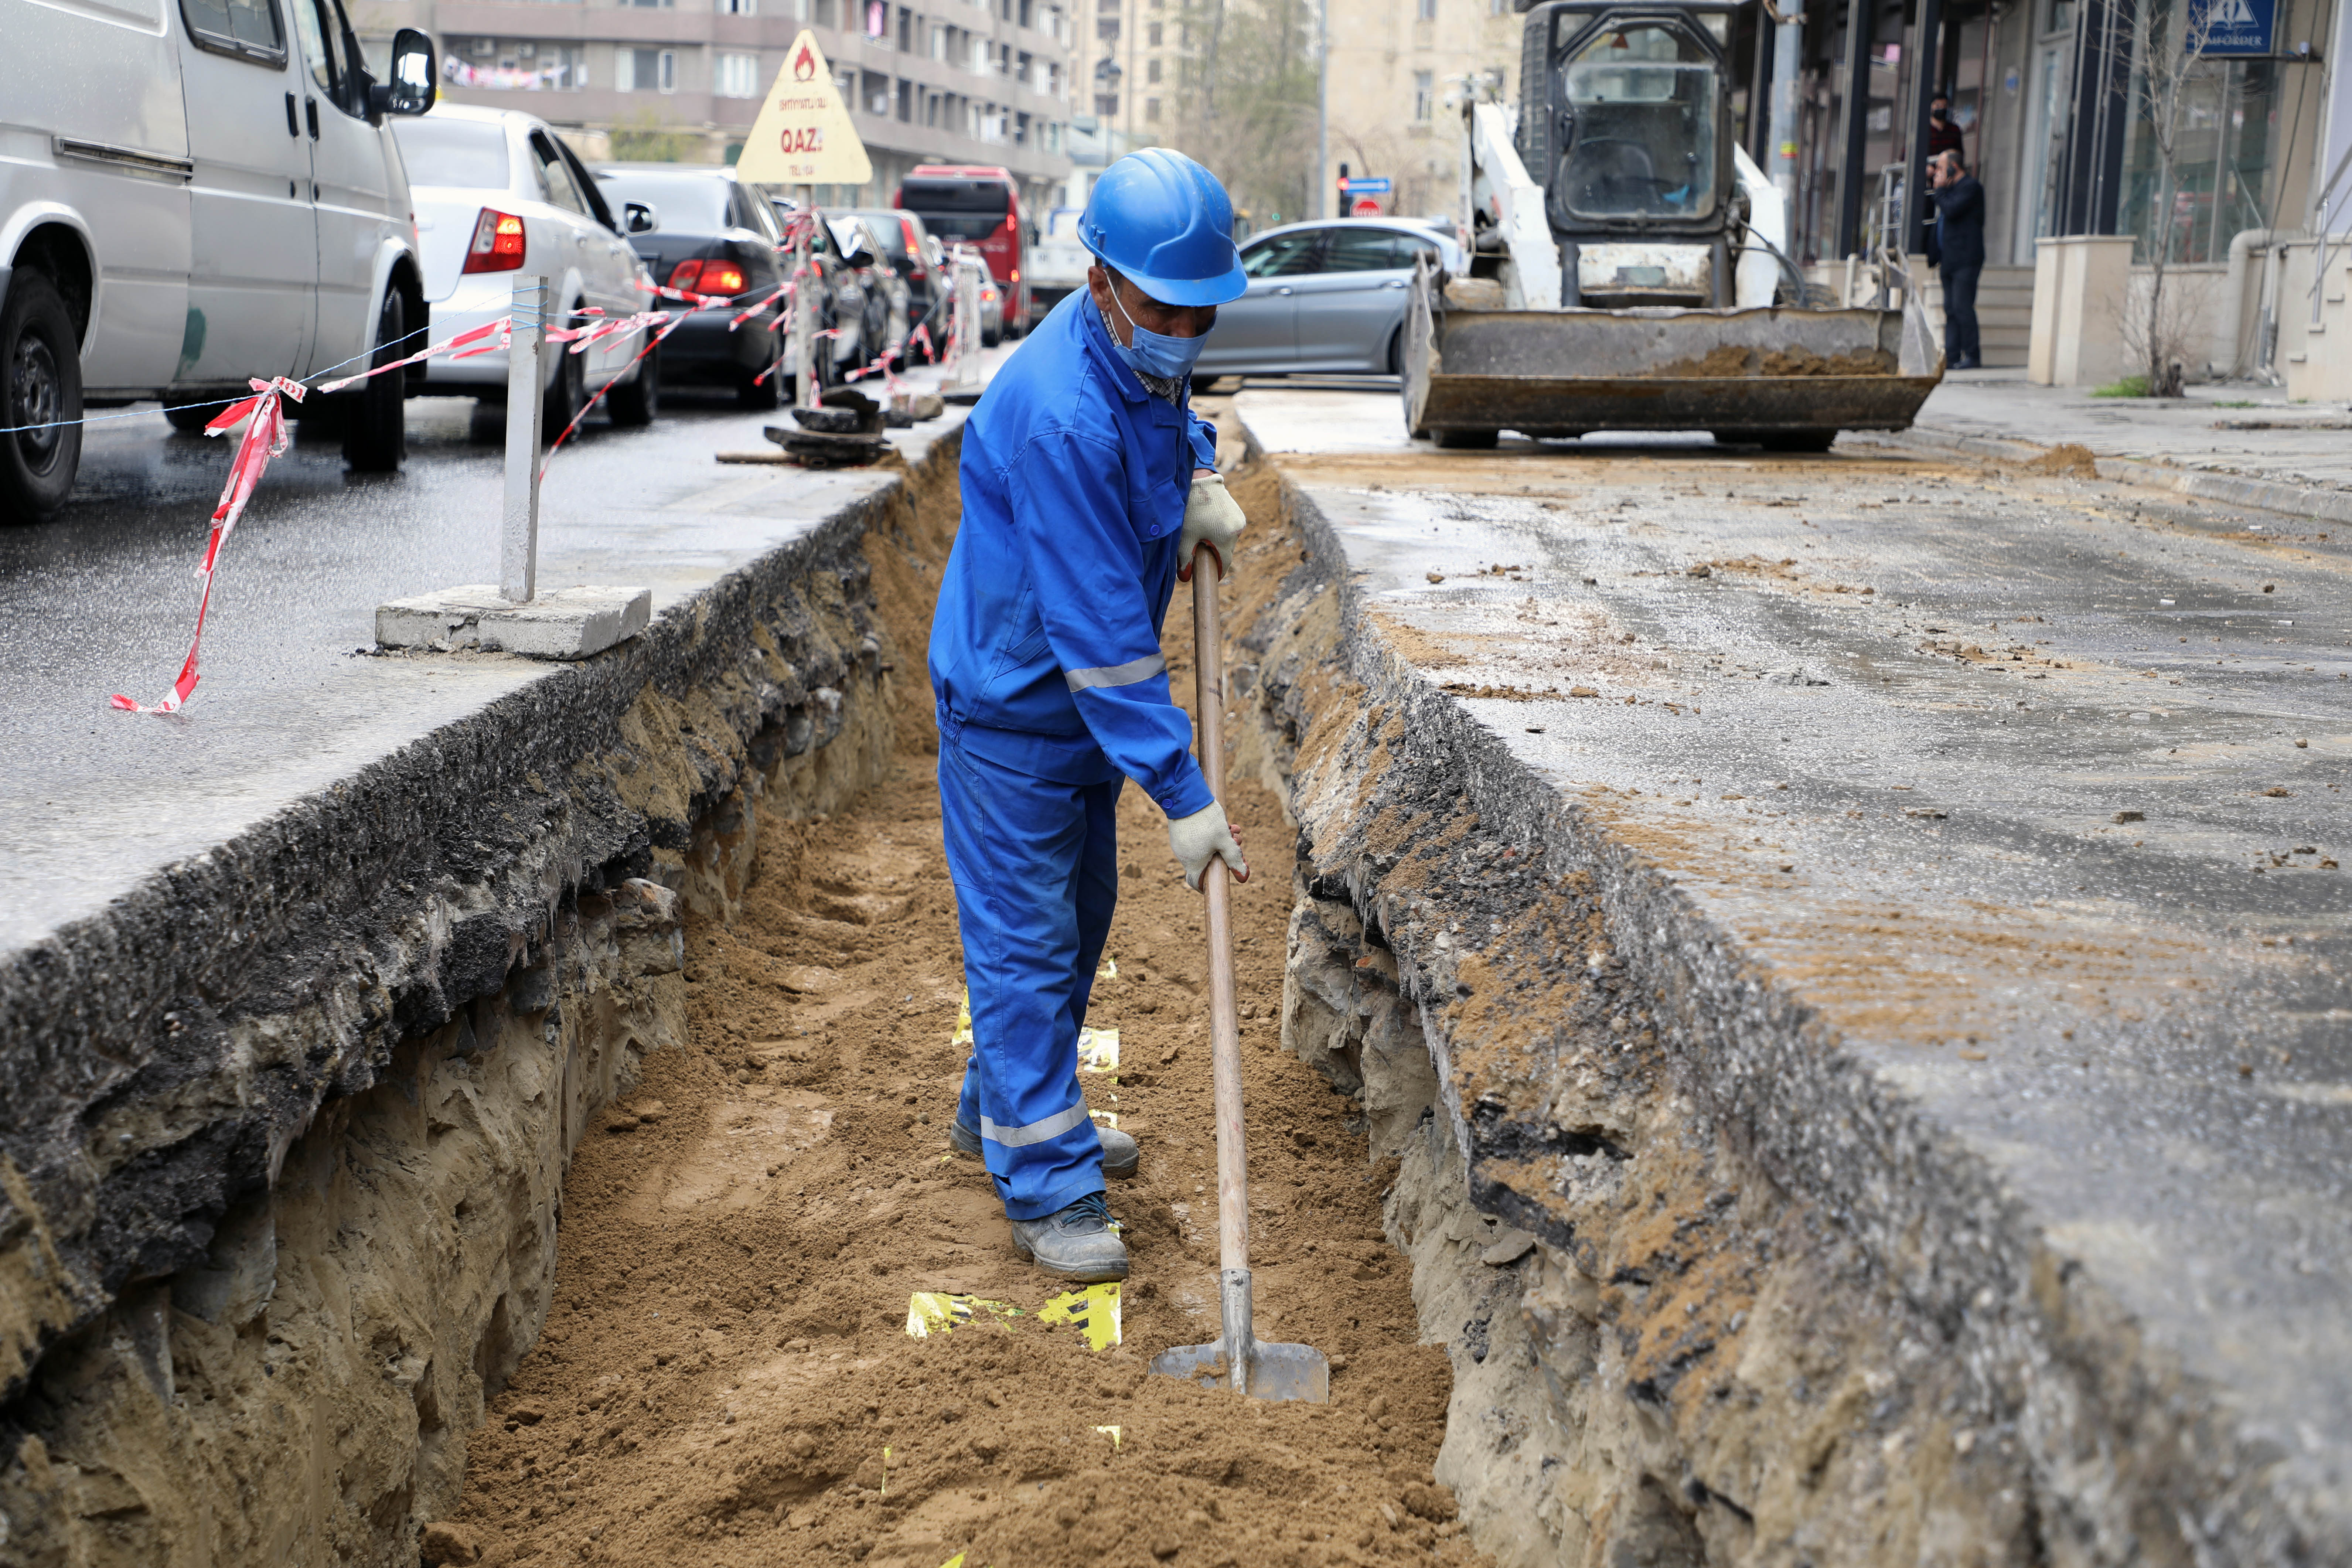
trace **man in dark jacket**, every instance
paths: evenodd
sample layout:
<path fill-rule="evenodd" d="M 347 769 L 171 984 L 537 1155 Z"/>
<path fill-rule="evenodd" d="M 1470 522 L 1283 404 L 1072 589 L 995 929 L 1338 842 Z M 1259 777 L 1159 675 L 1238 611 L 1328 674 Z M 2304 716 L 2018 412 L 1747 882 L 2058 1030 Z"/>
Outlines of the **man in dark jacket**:
<path fill-rule="evenodd" d="M 1981 361 L 1975 299 L 1984 259 L 1985 198 L 1982 184 L 1967 171 L 1960 153 L 1948 151 L 1932 163 L 1932 192 L 1937 216 L 1928 241 L 1928 261 L 1939 269 L 1944 289 L 1947 369 L 1958 370 L 1979 368 Z"/>
<path fill-rule="evenodd" d="M 1965 153 L 1963 132 L 1949 114 L 1948 98 L 1938 92 L 1930 100 L 1927 149 L 1930 159 L 1948 152 Z"/>

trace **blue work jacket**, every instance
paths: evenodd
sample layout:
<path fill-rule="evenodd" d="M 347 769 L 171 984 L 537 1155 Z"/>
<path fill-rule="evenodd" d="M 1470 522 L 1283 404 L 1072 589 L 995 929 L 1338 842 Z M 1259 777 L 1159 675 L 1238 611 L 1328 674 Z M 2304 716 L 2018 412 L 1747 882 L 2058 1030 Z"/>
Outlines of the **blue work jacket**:
<path fill-rule="evenodd" d="M 1100 784 L 1122 773 L 1137 781 L 1172 819 L 1206 808 L 1213 798 L 1190 749 L 1191 720 L 1172 702 L 1159 634 L 1178 573 L 1177 549 L 1194 468 L 1214 467 L 1214 428 L 1205 420 L 1150 394 L 1117 353 L 1090 296 L 1083 288 L 1062 301 L 1000 369 L 964 428 L 961 458 L 961 519 L 935 611 L 928 660 L 942 731 L 959 745 L 1034 776 L 1072 784 Z"/>

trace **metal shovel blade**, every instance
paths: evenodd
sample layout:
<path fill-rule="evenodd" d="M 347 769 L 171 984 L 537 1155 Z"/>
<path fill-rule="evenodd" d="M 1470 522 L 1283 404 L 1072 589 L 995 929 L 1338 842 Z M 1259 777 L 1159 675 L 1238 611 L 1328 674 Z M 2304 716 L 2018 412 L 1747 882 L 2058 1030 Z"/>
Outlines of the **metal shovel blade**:
<path fill-rule="evenodd" d="M 1246 1394 L 1251 1397 L 1273 1401 L 1328 1402 L 1329 1364 L 1324 1354 L 1305 1344 L 1255 1342 L 1247 1361 Z M 1186 1378 L 1210 1387 L 1231 1387 L 1230 1364 L 1223 1342 L 1171 1348 L 1152 1359 L 1150 1369 L 1154 1373 Z"/>
<path fill-rule="evenodd" d="M 1227 1269 L 1220 1277 L 1224 1338 L 1210 1343 L 1173 1347 L 1154 1357 L 1150 1367 L 1153 1373 L 1186 1378 L 1210 1387 L 1237 1387 L 1252 1398 L 1328 1403 L 1329 1363 L 1324 1354 L 1305 1344 L 1259 1342 L 1254 1338 L 1252 1279 L 1248 1269 Z M 1231 1373 L 1237 1359 L 1246 1373 L 1238 1383 Z"/>

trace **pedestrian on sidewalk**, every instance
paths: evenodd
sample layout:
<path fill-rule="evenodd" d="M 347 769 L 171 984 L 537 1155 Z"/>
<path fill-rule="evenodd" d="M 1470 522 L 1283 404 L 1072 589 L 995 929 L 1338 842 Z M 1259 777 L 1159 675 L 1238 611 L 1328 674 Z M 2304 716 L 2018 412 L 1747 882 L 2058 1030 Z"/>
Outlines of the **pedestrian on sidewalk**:
<path fill-rule="evenodd" d="M 1135 1172 L 1135 1140 L 1093 1123 L 1077 1079 L 1077 1041 L 1118 895 L 1115 809 L 1126 778 L 1135 779 L 1167 816 L 1171 847 L 1192 887 L 1217 856 L 1246 879 L 1242 850 L 1190 749 L 1192 722 L 1172 700 L 1159 631 L 1177 583 L 1203 542 L 1229 572 L 1244 518 L 1215 471 L 1215 429 L 1189 408 L 1191 373 L 1220 306 L 1244 292 L 1228 195 L 1203 166 L 1158 147 L 1120 158 L 1097 180 L 1076 232 L 1095 258 L 1087 289 L 1063 300 L 997 373 L 964 429 L 960 464 L 962 520 L 940 587 L 928 660 L 937 704 L 943 837 L 958 902 L 973 1038 L 950 1142 L 982 1159 L 1011 1221 L 1014 1248 L 1046 1271 L 1077 1282 L 1125 1279 L 1129 1258 L 1104 1202 L 1104 1177 Z"/>
<path fill-rule="evenodd" d="M 1965 154 L 1964 136 L 1960 126 L 1950 117 L 1948 96 L 1938 91 L 1930 100 L 1927 150 L 1927 157 L 1932 160 L 1948 152 Z"/>
<path fill-rule="evenodd" d="M 1928 263 L 1939 269 L 1944 295 L 1947 369 L 1966 370 L 1981 367 L 1980 345 L 1975 300 L 1985 257 L 1984 234 L 1985 201 L 1982 184 L 1968 172 L 1961 153 L 1949 150 L 1931 163 L 1932 192 L 1937 213 L 1928 241 Z"/>

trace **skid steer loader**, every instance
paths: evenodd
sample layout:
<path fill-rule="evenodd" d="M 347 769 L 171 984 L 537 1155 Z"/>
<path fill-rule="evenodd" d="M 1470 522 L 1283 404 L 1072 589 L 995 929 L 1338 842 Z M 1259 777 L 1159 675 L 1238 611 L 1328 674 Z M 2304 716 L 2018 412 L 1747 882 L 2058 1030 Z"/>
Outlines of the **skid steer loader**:
<path fill-rule="evenodd" d="M 1492 447 L 1503 428 L 1541 438 L 1600 431 L 1709 430 L 1719 439 L 1798 451 L 1824 451 L 1841 429 L 1905 429 L 1942 375 L 1942 356 L 1913 287 L 1900 308 L 1824 306 L 1789 258 L 1783 199 L 1733 137 L 1727 42 L 1741 0 L 1549 0 L 1526 8 L 1518 110 L 1474 98 L 1465 104 L 1464 182 L 1471 241 L 1468 276 L 1450 276 L 1424 260 L 1412 286 L 1403 341 L 1403 411 L 1412 436 L 1449 447 Z"/>

